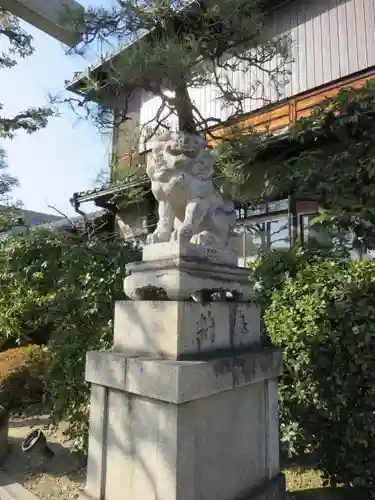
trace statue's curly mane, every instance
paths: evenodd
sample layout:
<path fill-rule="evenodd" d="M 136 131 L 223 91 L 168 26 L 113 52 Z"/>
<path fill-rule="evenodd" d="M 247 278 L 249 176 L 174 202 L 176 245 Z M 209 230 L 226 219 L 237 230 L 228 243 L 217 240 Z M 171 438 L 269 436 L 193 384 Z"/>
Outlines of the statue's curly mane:
<path fill-rule="evenodd" d="M 168 169 L 170 179 L 174 176 L 172 172 L 178 175 L 182 172 L 186 172 L 198 180 L 209 181 L 212 179 L 214 172 L 214 160 L 209 151 L 205 150 L 205 139 L 199 136 L 186 136 L 182 139 L 179 133 L 169 131 L 159 135 L 155 141 L 151 157 L 149 161 L 148 174 L 153 181 L 153 172 L 159 169 Z"/>

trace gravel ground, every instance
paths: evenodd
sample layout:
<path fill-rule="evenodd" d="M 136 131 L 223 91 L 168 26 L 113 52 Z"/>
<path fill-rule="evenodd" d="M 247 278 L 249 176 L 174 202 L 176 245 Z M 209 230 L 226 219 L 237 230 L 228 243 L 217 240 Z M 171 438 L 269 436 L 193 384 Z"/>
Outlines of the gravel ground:
<path fill-rule="evenodd" d="M 62 424 L 56 429 L 52 430 L 47 428 L 49 421 L 47 415 L 38 415 L 27 416 L 23 415 L 11 417 L 9 427 L 9 453 L 2 467 L 3 471 L 39 498 L 43 500 L 76 500 L 84 486 L 86 472 L 83 459 L 71 451 L 70 444 L 63 435 L 66 425 Z M 25 436 L 33 429 L 41 429 L 46 436 L 49 446 L 55 453 L 54 458 L 44 462 L 21 451 L 21 444 Z"/>

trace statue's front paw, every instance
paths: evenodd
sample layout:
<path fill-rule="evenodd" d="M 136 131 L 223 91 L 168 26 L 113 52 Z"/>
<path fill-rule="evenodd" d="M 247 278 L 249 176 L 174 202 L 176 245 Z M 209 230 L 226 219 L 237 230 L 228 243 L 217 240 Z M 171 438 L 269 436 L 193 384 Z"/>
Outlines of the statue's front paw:
<path fill-rule="evenodd" d="M 179 238 L 179 234 L 177 230 L 174 230 L 171 235 L 170 240 L 172 242 L 177 242 Z"/>
<path fill-rule="evenodd" d="M 192 230 L 187 226 L 181 226 L 181 227 L 173 232 L 171 236 L 171 241 L 178 242 L 176 241 L 183 242 L 190 242 L 191 239 L 193 235 Z"/>

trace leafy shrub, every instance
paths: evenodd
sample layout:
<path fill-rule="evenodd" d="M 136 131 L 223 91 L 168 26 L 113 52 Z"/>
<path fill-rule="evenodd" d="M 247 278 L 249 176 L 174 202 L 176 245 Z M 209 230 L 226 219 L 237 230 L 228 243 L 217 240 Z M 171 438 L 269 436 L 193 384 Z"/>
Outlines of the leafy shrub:
<path fill-rule="evenodd" d="M 86 350 L 108 347 L 111 337 L 111 323 L 115 300 L 124 298 L 122 287 L 126 262 L 139 259 L 139 251 L 119 240 L 104 241 L 98 238 L 89 238 L 85 235 L 67 238 L 64 234 L 38 230 L 27 236 L 13 237 L 0 246 L 0 338 L 22 344 L 37 339 L 48 344 L 46 382 L 53 409 L 52 416 L 55 420 L 66 419 L 69 424 L 69 434 L 76 442 L 77 448 L 85 449 L 87 435 L 89 389 L 84 379 Z"/>
<path fill-rule="evenodd" d="M 32 403 L 40 403 L 43 399 L 45 386 L 44 381 L 46 366 L 46 360 L 45 351 L 40 346 L 30 345 L 30 346 L 11 349 L 0 354 L 0 404 L 11 410 L 20 409 Z"/>
<path fill-rule="evenodd" d="M 249 267 L 252 272 L 251 276 L 254 283 L 254 299 L 261 307 L 266 308 L 270 305 L 272 298 L 274 292 L 281 289 L 287 277 L 295 277 L 298 271 L 308 263 L 334 260 L 335 261 L 345 261 L 349 256 L 346 251 L 341 250 L 339 251 L 333 247 L 328 249 L 310 248 L 306 248 L 296 245 L 290 249 L 277 249 L 267 250 L 260 253 L 255 260 L 249 263 Z"/>
<path fill-rule="evenodd" d="M 57 282 L 62 271 L 61 264 L 61 257 L 68 245 L 67 238 L 60 234 L 42 231 L 35 231 L 26 236 L 19 235 L 5 240 L 0 243 L 0 344 L 4 348 L 32 343 L 42 344 L 47 341 L 52 329 L 51 316 L 48 312 L 55 302 L 56 298 Z"/>
<path fill-rule="evenodd" d="M 309 263 L 299 269 L 295 277 L 287 277 L 283 285 L 273 293 L 271 304 L 265 313 L 265 323 L 271 340 L 284 351 L 284 373 L 280 385 L 280 416 L 284 442 L 289 445 L 289 452 L 296 452 L 309 447 L 313 451 L 326 479 L 329 483 L 361 486 L 375 493 L 375 279 L 375 261 L 368 261 L 351 263 L 324 261 Z"/>
<path fill-rule="evenodd" d="M 60 274 L 57 285 L 56 300 L 53 316 L 54 329 L 48 346 L 49 354 L 48 386 L 53 406 L 53 418 L 57 420 L 66 419 L 69 424 L 68 434 L 74 441 L 76 449 L 85 451 L 87 444 L 89 387 L 84 378 L 86 353 L 89 350 L 104 349 L 109 347 L 112 339 L 112 321 L 114 310 L 114 301 L 125 298 L 122 290 L 126 262 L 139 259 L 139 253 L 133 248 L 124 244 L 122 240 L 102 243 L 104 242 L 97 240 L 83 245 L 70 246 L 61 257 L 61 264 L 64 272 Z"/>
<path fill-rule="evenodd" d="M 285 280 L 288 276 L 295 276 L 298 270 L 307 262 L 309 255 L 305 249 L 296 246 L 290 250 L 282 249 L 276 249 L 261 252 L 255 260 L 249 263 L 249 267 L 252 271 L 251 276 L 254 283 L 254 299 L 261 307 L 266 308 L 269 306 L 274 292 L 282 287 Z"/>

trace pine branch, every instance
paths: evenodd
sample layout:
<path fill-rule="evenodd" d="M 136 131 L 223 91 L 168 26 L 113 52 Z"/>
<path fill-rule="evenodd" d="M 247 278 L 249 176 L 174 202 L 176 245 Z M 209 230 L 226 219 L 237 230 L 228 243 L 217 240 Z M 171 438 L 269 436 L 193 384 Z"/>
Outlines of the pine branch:
<path fill-rule="evenodd" d="M 290 61 L 288 36 L 275 39 L 266 39 L 264 33 L 264 14 L 257 0 L 218 0 L 210 6 L 199 1 L 188 3 L 181 1 L 121 0 L 115 9 L 90 9 L 75 20 L 77 29 L 84 34 L 75 51 L 83 53 L 94 41 L 111 39 L 121 43 L 131 43 L 109 61 L 103 61 L 101 75 L 97 75 L 94 69 L 89 76 L 86 95 L 89 99 L 96 95 L 99 100 L 106 95 L 131 96 L 134 91 L 142 89 L 162 99 L 163 112 L 159 109 L 151 122 L 155 124 L 154 134 L 161 127 L 168 127 L 166 116 L 176 115 L 179 123 L 179 129 L 192 133 L 199 133 L 221 122 L 219 117 L 205 117 L 192 101 L 187 89 L 202 88 L 210 84 L 218 90 L 222 106 L 228 109 L 228 121 L 243 114 L 249 100 L 261 100 L 263 104 L 268 102 L 265 90 L 259 80 L 248 89 L 236 89 L 228 77 L 229 72 L 249 73 L 255 70 L 263 72 L 276 94 L 289 78 L 288 65 Z M 77 107 L 90 107 L 83 97 Z M 166 98 L 166 91 L 173 96 Z"/>
<path fill-rule="evenodd" d="M 32 54 L 34 50 L 32 46 L 32 36 L 28 34 L 20 27 L 18 18 L 14 16 L 0 7 L 0 40 L 5 37 L 10 45 L 9 54 L 3 53 L 5 52 L 0 53 L 0 67 L 13 67 L 17 62 L 9 55 L 15 55 L 19 57 L 24 58 Z"/>
<path fill-rule="evenodd" d="M 46 126 L 48 121 L 48 118 L 54 115 L 54 111 L 49 108 L 31 108 L 22 112 L 11 118 L 0 117 L 0 138 L 13 138 L 16 131 L 23 130 L 30 134 Z"/>

